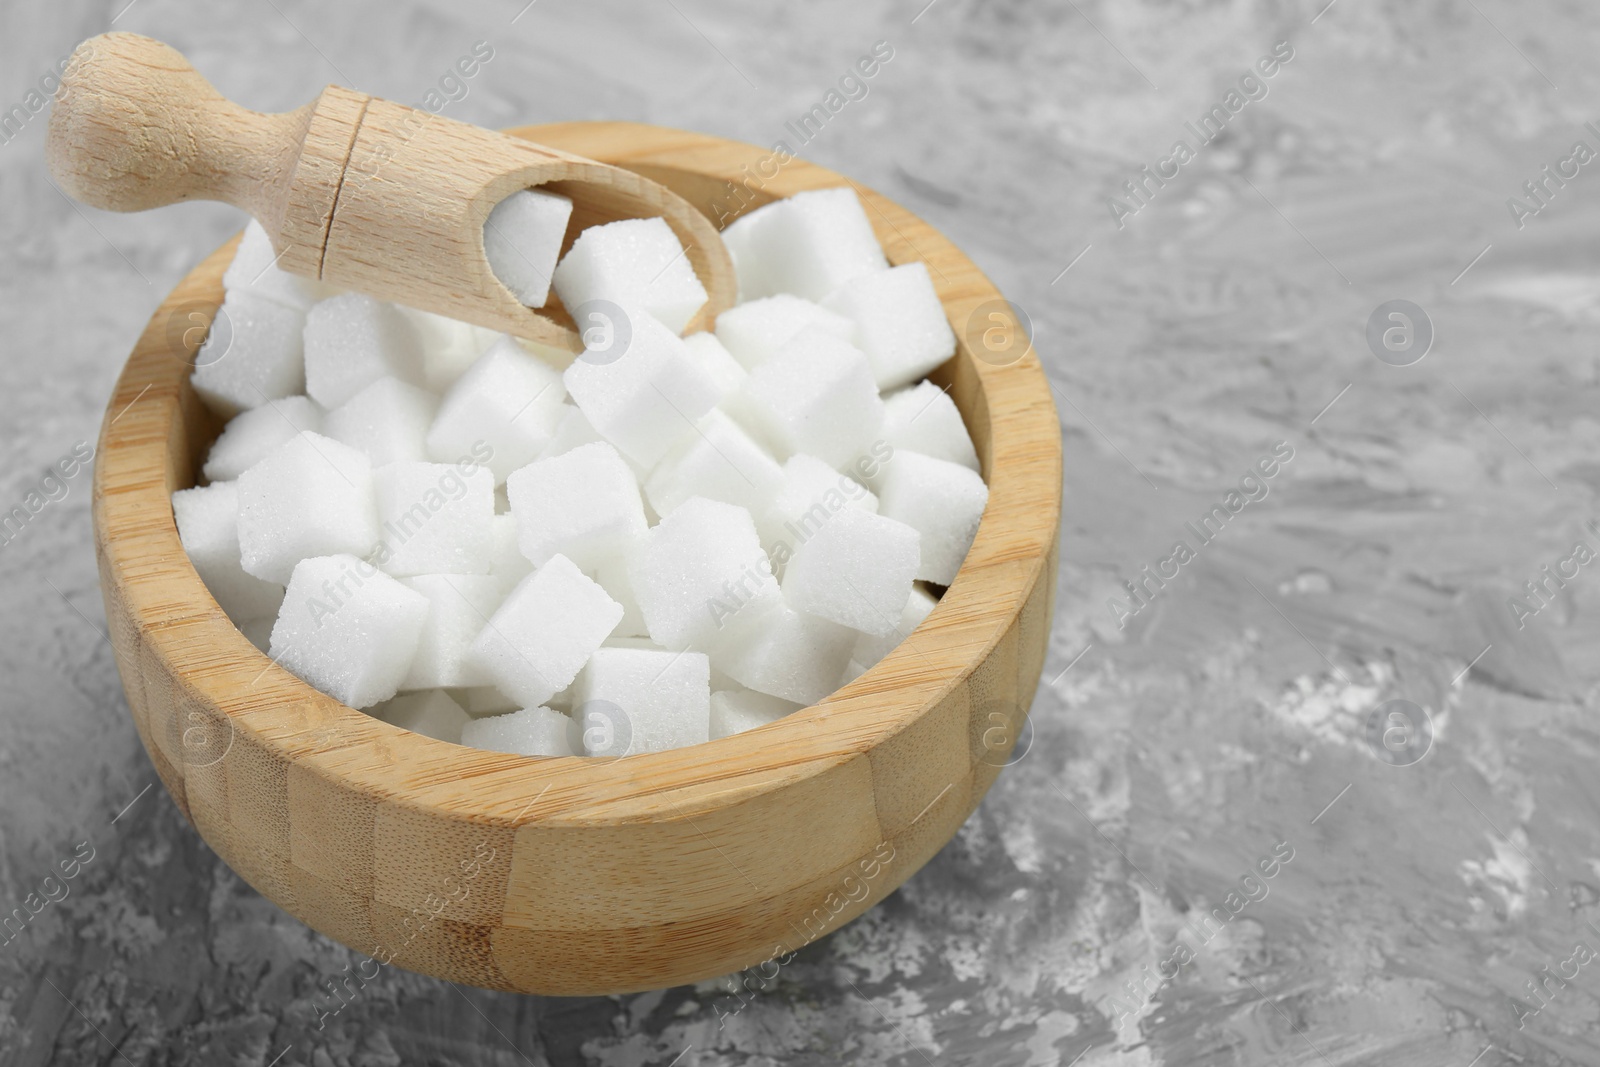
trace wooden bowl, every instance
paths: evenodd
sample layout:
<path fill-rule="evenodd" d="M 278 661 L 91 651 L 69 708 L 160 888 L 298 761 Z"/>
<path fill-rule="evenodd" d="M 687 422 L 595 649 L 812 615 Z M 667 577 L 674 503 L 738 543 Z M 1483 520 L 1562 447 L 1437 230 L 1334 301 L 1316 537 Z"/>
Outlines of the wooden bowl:
<path fill-rule="evenodd" d="M 967 818 L 1010 755 L 1041 673 L 1052 613 L 1061 499 L 1060 436 L 1047 378 L 997 290 L 952 244 L 901 206 L 856 185 L 892 262 L 927 261 L 961 347 L 940 373 L 971 429 L 991 493 L 972 551 L 930 617 L 888 657 L 824 702 L 752 731 L 686 749 L 614 759 L 521 757 L 459 747 L 405 731 L 345 706 L 270 662 L 221 613 L 177 540 L 169 494 L 192 484 L 220 424 L 188 386 L 192 350 L 219 303 L 232 243 L 211 255 L 174 290 L 153 317 L 122 373 L 101 431 L 92 510 L 107 618 L 130 709 L 146 749 L 170 795 L 211 847 L 257 890 L 322 933 L 381 962 L 484 988 L 555 995 L 615 994 L 705 979 L 776 959 L 865 912 L 930 859 Z M 572 123 L 511 132 L 638 171 L 674 189 L 722 225 L 740 211 L 806 189 L 849 184 L 842 175 L 753 146 L 681 131 L 621 123 Z"/>

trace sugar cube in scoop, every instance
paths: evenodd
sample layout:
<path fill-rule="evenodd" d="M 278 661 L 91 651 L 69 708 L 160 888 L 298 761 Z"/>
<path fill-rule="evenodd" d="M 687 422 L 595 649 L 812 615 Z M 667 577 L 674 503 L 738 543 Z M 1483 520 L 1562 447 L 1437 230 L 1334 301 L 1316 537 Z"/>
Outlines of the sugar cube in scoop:
<path fill-rule="evenodd" d="M 564 196 L 535 190 L 521 190 L 501 201 L 490 213 L 484 227 L 484 246 L 487 259 L 496 276 L 526 307 L 541 307 L 546 303 L 551 281 L 572 209 L 572 201 Z"/>

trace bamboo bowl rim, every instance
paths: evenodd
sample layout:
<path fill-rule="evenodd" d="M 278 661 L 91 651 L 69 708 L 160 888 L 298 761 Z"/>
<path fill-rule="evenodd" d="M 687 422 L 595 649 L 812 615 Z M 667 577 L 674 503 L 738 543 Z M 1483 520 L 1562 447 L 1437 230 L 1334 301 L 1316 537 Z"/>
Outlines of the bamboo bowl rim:
<path fill-rule="evenodd" d="M 955 580 L 924 622 L 880 662 L 821 702 L 757 729 L 686 748 L 618 757 L 524 757 L 449 744 L 392 726 L 314 689 L 254 647 L 216 605 L 178 541 L 170 494 L 195 483 L 199 459 L 220 425 L 191 390 L 178 316 L 220 305 L 222 276 L 238 238 L 216 250 L 177 285 L 154 313 L 119 378 L 102 424 L 94 476 L 93 513 L 104 581 L 117 581 L 152 656 L 189 687 L 188 718 L 206 733 L 206 760 L 221 759 L 240 730 L 266 750 L 319 776 L 398 805 L 483 826 L 613 826 L 689 818 L 773 792 L 838 767 L 915 724 L 990 654 L 1041 580 L 1048 583 L 1061 510 L 1061 441 L 1051 388 L 1031 344 L 1021 358 L 1003 364 L 976 357 L 968 325 L 979 310 L 1011 314 L 999 291 L 951 242 L 895 202 L 831 170 L 791 157 L 769 178 L 775 151 L 707 135 L 631 123 L 586 122 L 520 127 L 507 132 L 573 151 L 633 169 L 703 187 L 683 194 L 710 216 L 722 206 L 745 209 L 808 189 L 850 186 L 860 195 L 892 265 L 924 260 L 958 340 L 957 356 L 934 376 L 952 387 L 979 454 L 990 496 L 973 545 Z M 747 203 L 731 190 L 741 181 L 759 192 Z M 630 146 L 625 155 L 609 149 L 621 132 Z"/>

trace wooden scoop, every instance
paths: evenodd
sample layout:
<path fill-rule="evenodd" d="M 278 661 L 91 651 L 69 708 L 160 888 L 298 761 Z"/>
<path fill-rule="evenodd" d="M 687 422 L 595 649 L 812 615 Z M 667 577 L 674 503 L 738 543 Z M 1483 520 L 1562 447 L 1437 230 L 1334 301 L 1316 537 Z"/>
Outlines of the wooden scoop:
<path fill-rule="evenodd" d="M 51 173 L 65 191 L 93 207 L 133 212 L 191 199 L 220 199 L 259 219 L 287 271 L 573 351 L 583 349 L 569 315 L 554 300 L 540 311 L 524 307 L 497 278 L 484 255 L 483 228 L 492 208 L 511 193 L 534 186 L 568 197 L 575 204 L 569 231 L 622 218 L 661 216 L 675 232 L 709 296 L 687 330 L 705 329 L 735 300 L 736 284 L 730 259 L 712 223 L 674 192 L 631 171 L 331 85 L 312 103 L 284 115 L 249 111 L 224 98 L 177 51 L 158 41 L 125 32 L 89 38 L 72 55 L 49 124 L 46 154 Z"/>

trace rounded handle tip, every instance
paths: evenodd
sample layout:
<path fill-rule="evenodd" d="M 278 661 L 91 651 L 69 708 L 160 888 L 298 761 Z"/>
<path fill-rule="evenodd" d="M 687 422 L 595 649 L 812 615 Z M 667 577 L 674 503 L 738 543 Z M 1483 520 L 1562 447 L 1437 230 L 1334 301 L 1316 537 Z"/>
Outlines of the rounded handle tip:
<path fill-rule="evenodd" d="M 179 53 L 161 42 L 127 33 L 109 33 L 85 41 L 72 53 L 49 123 L 45 155 L 52 175 L 65 192 L 92 206 L 116 211 L 134 211 L 163 205 L 197 195 L 190 164 L 194 153 L 193 109 L 199 101 L 214 102 L 222 99 Z"/>
<path fill-rule="evenodd" d="M 298 147 L 283 138 L 294 131 L 278 121 L 291 116 L 267 116 L 246 110 L 225 99 L 179 52 L 162 42 L 131 33 L 112 32 L 84 41 L 70 57 L 49 123 L 45 154 L 51 175 L 66 193 L 91 206 L 114 211 L 138 211 L 191 199 L 220 199 L 257 214 L 265 164 Z"/>

